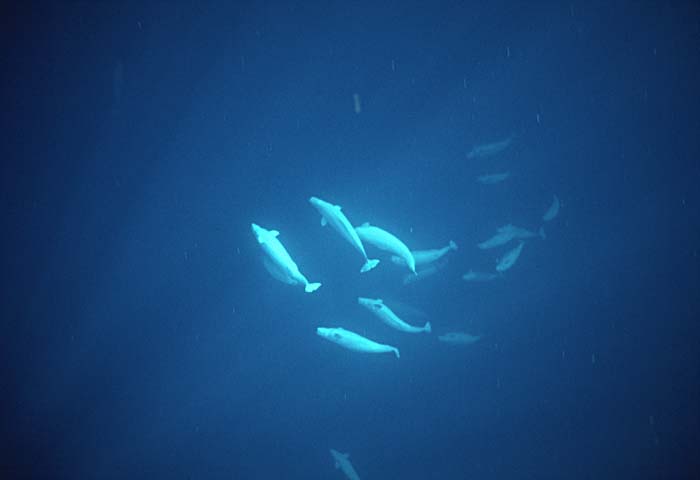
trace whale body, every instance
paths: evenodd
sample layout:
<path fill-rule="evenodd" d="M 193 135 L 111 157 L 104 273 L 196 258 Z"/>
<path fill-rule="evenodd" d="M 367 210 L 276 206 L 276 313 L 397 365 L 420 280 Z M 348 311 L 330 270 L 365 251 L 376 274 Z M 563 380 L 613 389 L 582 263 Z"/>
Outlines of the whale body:
<path fill-rule="evenodd" d="M 538 236 L 543 239 L 545 238 L 545 233 L 543 228 L 541 226 L 537 233 L 531 231 L 524 228 L 518 227 L 511 224 L 507 224 L 497 229 L 497 233 L 489 239 L 476 245 L 481 249 L 488 249 L 509 243 L 512 239 L 524 239 L 533 238 Z"/>
<path fill-rule="evenodd" d="M 362 241 L 370 244 L 381 250 L 390 252 L 403 259 L 410 270 L 415 274 L 416 270 L 415 260 L 411 252 L 408 248 L 402 241 L 392 234 L 378 227 L 370 225 L 368 222 L 354 229 Z"/>
<path fill-rule="evenodd" d="M 415 262 L 416 268 L 434 263 L 446 255 L 451 251 L 456 251 L 458 248 L 454 241 L 450 240 L 448 245 L 439 249 L 417 250 L 411 251 Z M 392 262 L 401 266 L 406 266 L 405 258 L 395 255 L 391 257 Z"/>
<path fill-rule="evenodd" d="M 361 480 L 351 463 L 349 459 L 349 453 L 342 453 L 331 448 L 330 451 L 335 463 L 335 468 L 340 469 L 345 475 L 349 480 Z"/>
<path fill-rule="evenodd" d="M 379 259 L 368 259 L 362 241 L 349 221 L 342 211 L 342 208 L 338 205 L 334 205 L 317 197 L 310 197 L 309 201 L 317 210 L 321 215 L 321 222 L 322 226 L 329 224 L 334 229 L 359 252 L 364 256 L 365 263 L 361 269 L 363 273 L 373 269 L 379 263 Z"/>
<path fill-rule="evenodd" d="M 368 309 L 374 314 L 383 322 L 389 326 L 397 330 L 409 333 L 420 333 L 422 332 L 431 333 L 431 326 L 430 322 L 427 322 L 424 327 L 415 327 L 405 322 L 394 313 L 389 307 L 385 305 L 381 299 L 373 299 L 362 297 L 358 297 L 358 303 Z"/>
<path fill-rule="evenodd" d="M 293 285 L 298 284 L 304 285 L 305 291 L 309 293 L 316 291 L 322 284 L 318 282 L 310 283 L 300 270 L 278 238 L 279 232 L 275 230 L 268 230 L 252 222 L 251 228 L 257 240 L 266 256 L 263 259 L 265 267 L 273 277 L 285 283 Z"/>
<path fill-rule="evenodd" d="M 494 273 L 481 272 L 477 272 L 472 270 L 470 270 L 462 276 L 463 280 L 467 281 L 478 282 L 483 282 L 492 280 L 499 277 L 499 275 Z"/>
<path fill-rule="evenodd" d="M 378 353 L 393 352 L 397 358 L 400 358 L 399 350 L 395 347 L 388 345 L 377 343 L 358 334 L 341 328 L 317 327 L 317 335 L 318 335 L 347 349 L 360 352 L 371 353 Z"/>
<path fill-rule="evenodd" d="M 521 241 L 518 246 L 507 252 L 498 262 L 496 268 L 497 272 L 503 272 L 511 268 L 515 263 L 519 257 L 525 242 Z"/>
<path fill-rule="evenodd" d="M 543 221 L 547 222 L 552 220 L 558 215 L 560 207 L 560 202 L 557 196 L 554 194 L 552 203 L 548 209 L 542 217 Z"/>
<path fill-rule="evenodd" d="M 476 146 L 467 154 L 467 158 L 471 159 L 487 157 L 495 155 L 508 148 L 512 142 L 514 136 L 511 136 L 503 140 L 491 143 Z"/>
<path fill-rule="evenodd" d="M 451 332 L 446 334 L 438 336 L 438 339 L 443 342 L 453 345 L 467 345 L 472 344 L 476 342 L 481 339 L 481 336 L 474 336 L 466 333 L 460 332 Z"/>
<path fill-rule="evenodd" d="M 482 175 L 477 177 L 477 182 L 486 185 L 491 185 L 499 183 L 505 181 L 509 177 L 510 173 L 508 171 L 503 173 L 492 174 L 488 174 Z"/>
<path fill-rule="evenodd" d="M 410 273 L 405 275 L 402 281 L 403 285 L 408 285 L 425 279 L 431 277 L 440 271 L 445 268 L 448 263 L 448 258 L 444 258 L 439 261 L 434 262 L 422 267 L 416 274 Z"/>

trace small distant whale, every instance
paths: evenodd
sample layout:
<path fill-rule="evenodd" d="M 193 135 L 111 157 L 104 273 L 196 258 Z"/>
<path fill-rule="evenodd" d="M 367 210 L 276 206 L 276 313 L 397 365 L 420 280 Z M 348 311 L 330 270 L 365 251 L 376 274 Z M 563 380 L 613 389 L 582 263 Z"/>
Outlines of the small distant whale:
<path fill-rule="evenodd" d="M 316 291 L 322 284 L 317 282 L 310 283 L 300 271 L 298 267 L 282 244 L 278 239 L 279 232 L 275 230 L 268 230 L 252 222 L 251 228 L 258 242 L 266 255 L 263 260 L 265 267 L 273 277 L 287 284 L 300 284 L 304 285 L 306 293 L 310 293 Z"/>
<path fill-rule="evenodd" d="M 525 242 L 521 241 L 518 246 L 507 252 L 497 263 L 496 270 L 501 273 L 511 268 L 515 263 L 519 257 Z"/>
<path fill-rule="evenodd" d="M 488 174 L 482 175 L 477 177 L 477 182 L 486 185 L 491 185 L 496 184 L 502 182 L 508 178 L 510 174 L 509 172 L 504 172 L 506 173 Z"/>
<path fill-rule="evenodd" d="M 499 275 L 494 273 L 478 272 L 472 271 L 474 270 L 470 270 L 462 276 L 463 280 L 468 281 L 477 282 L 481 282 L 490 281 L 499 277 Z"/>
<path fill-rule="evenodd" d="M 475 146 L 467 155 L 467 159 L 473 159 L 487 157 L 495 155 L 503 151 L 509 147 L 514 139 L 513 134 L 511 136 L 503 140 L 491 143 Z"/>
<path fill-rule="evenodd" d="M 416 267 L 415 260 L 411 252 L 405 244 L 394 235 L 378 227 L 370 225 L 368 222 L 354 229 L 362 241 L 370 244 L 381 250 L 390 252 L 403 259 L 410 270 L 416 274 Z"/>
<path fill-rule="evenodd" d="M 482 338 L 481 336 L 474 336 L 466 333 L 460 332 L 452 332 L 442 335 L 438 336 L 438 339 L 443 342 L 453 345 L 467 345 L 472 344 L 476 342 Z"/>
<path fill-rule="evenodd" d="M 403 281 L 403 285 L 411 284 L 425 279 L 432 276 L 445 267 L 448 263 L 448 258 L 446 257 L 436 262 L 434 262 L 422 267 L 416 274 L 410 273 L 404 276 Z"/>
<path fill-rule="evenodd" d="M 520 227 L 517 227 L 511 224 L 507 224 L 497 229 L 497 234 L 485 241 L 478 244 L 477 246 L 481 249 L 490 249 L 508 243 L 514 239 L 526 239 L 539 236 L 540 238 L 545 239 L 545 233 L 543 228 L 541 226 L 537 233 L 528 230 Z"/>
<path fill-rule="evenodd" d="M 415 250 L 411 252 L 414 258 L 415 264 L 417 269 L 420 267 L 433 263 L 446 255 L 451 251 L 455 251 L 458 249 L 457 244 L 453 241 L 451 239 L 448 245 L 439 249 L 419 250 Z M 396 255 L 392 255 L 391 259 L 394 264 L 402 266 L 406 266 L 406 262 L 404 258 Z"/>
<path fill-rule="evenodd" d="M 340 328 L 335 328 L 317 327 L 317 333 L 318 335 L 347 349 L 360 352 L 373 353 L 378 353 L 393 352 L 397 358 L 400 358 L 399 350 L 395 347 L 375 342 L 364 337 L 356 333 Z"/>
<path fill-rule="evenodd" d="M 309 201 L 318 211 L 321 215 L 321 222 L 322 226 L 329 224 L 347 241 L 358 251 L 364 256 L 365 263 L 361 269 L 363 273 L 373 269 L 379 263 L 379 259 L 369 259 L 366 254 L 363 244 L 357 233 L 342 211 L 341 207 L 330 203 L 315 197 L 310 197 Z"/>
<path fill-rule="evenodd" d="M 554 194 L 552 203 L 548 209 L 542 217 L 543 221 L 548 222 L 554 219 L 558 215 L 560 207 L 560 202 L 557 196 Z"/>
<path fill-rule="evenodd" d="M 397 330 L 409 333 L 420 333 L 422 332 L 431 333 L 431 326 L 430 322 L 427 322 L 424 327 L 415 327 L 405 322 L 396 315 L 389 307 L 385 305 L 381 299 L 373 299 L 362 297 L 358 297 L 358 303 L 365 307 L 378 317 L 383 322 L 389 326 Z"/>
<path fill-rule="evenodd" d="M 333 449 L 330 449 L 330 452 L 335 462 L 335 468 L 341 470 L 349 480 L 361 480 L 351 463 L 349 459 L 349 453 L 341 453 Z"/>

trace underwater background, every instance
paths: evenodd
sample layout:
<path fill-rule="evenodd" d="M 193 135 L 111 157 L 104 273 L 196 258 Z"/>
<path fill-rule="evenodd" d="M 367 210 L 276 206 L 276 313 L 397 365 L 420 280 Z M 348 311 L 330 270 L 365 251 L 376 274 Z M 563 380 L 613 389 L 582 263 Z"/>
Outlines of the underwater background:
<path fill-rule="evenodd" d="M 38 2 L 2 6 L 2 140 L 3 291 L 0 351 L 2 402 L 0 478 L 124 478 L 341 479 L 329 449 L 347 453 L 360 478 L 518 479 L 697 478 L 700 471 L 699 162 L 700 8 L 696 2 L 448 2 Z M 308 199 L 313 195 L 340 205 L 355 226 L 367 221 L 388 229 L 413 249 L 440 248 L 452 240 L 460 247 L 435 275 L 403 285 L 404 271 L 375 249 L 370 256 L 382 259 L 376 270 L 361 274 L 362 257 L 321 221 Z M 461 276 L 470 270 L 491 272 L 506 249 L 481 250 L 476 246 L 506 223 L 537 231 L 554 195 L 562 202 L 558 215 L 544 226 L 546 238 L 527 239 L 518 263 L 491 282 L 466 282 Z M 324 284 L 313 294 L 273 279 L 263 266 L 251 222 L 274 230 L 308 279 Z M 356 302 L 359 295 L 410 307 L 433 325 L 431 334 L 408 334 L 389 329 Z M 315 335 L 320 326 L 338 326 L 401 348 L 401 358 L 348 351 Z M 436 338 L 445 332 L 465 332 L 482 337 L 471 345 L 449 346 Z M 467 157 L 474 147 L 504 140 L 510 145 L 493 155 Z M 505 172 L 508 178 L 491 186 L 478 183 L 477 176 Z"/>

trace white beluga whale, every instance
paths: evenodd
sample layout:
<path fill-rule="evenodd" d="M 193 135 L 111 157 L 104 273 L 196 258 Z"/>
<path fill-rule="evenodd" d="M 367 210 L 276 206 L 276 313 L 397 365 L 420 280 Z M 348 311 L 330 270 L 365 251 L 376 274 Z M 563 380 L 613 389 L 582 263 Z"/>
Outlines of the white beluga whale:
<path fill-rule="evenodd" d="M 515 263 L 519 257 L 525 242 L 521 242 L 516 247 L 506 253 L 497 263 L 496 270 L 501 273 L 511 268 Z"/>
<path fill-rule="evenodd" d="M 397 358 L 400 358 L 399 350 L 395 347 L 388 345 L 378 343 L 356 333 L 340 328 L 317 327 L 317 335 L 318 335 L 347 349 L 360 352 L 371 353 L 378 353 L 393 352 Z"/>
<path fill-rule="evenodd" d="M 346 453 L 342 453 L 331 448 L 330 451 L 335 463 L 335 468 L 341 470 L 349 480 L 361 480 L 354 468 L 349 459 L 350 454 Z"/>
<path fill-rule="evenodd" d="M 475 146 L 467 155 L 467 159 L 473 159 L 487 157 L 495 155 L 503 151 L 508 148 L 511 144 L 515 136 L 511 136 L 503 140 L 491 143 Z"/>
<path fill-rule="evenodd" d="M 517 227 L 511 224 L 507 224 L 497 229 L 497 233 L 489 239 L 476 245 L 481 249 L 488 249 L 507 244 L 514 239 L 524 239 L 533 238 L 538 236 L 543 239 L 545 238 L 545 233 L 543 228 L 541 226 L 537 233 L 531 231 L 520 227 Z"/>
<path fill-rule="evenodd" d="M 557 196 L 554 194 L 552 203 L 548 209 L 544 214 L 542 218 L 543 221 L 548 222 L 554 219 L 558 215 L 560 207 L 560 202 Z"/>
<path fill-rule="evenodd" d="M 417 250 L 411 251 L 414 259 L 416 268 L 431 264 L 439 260 L 452 251 L 456 251 L 458 249 L 457 244 L 453 241 L 451 239 L 448 245 L 439 249 Z M 406 266 L 406 260 L 402 257 L 396 255 L 392 255 L 391 259 L 394 264 L 401 266 Z"/>
<path fill-rule="evenodd" d="M 481 339 L 481 336 L 476 336 L 461 332 L 451 332 L 443 335 L 437 336 L 439 340 L 445 343 L 453 345 L 467 345 L 472 344 L 476 342 Z"/>
<path fill-rule="evenodd" d="M 378 227 L 370 225 L 369 223 L 365 223 L 355 229 L 358 235 L 363 242 L 370 244 L 379 249 L 393 254 L 403 259 L 410 270 L 416 274 L 416 267 L 415 260 L 412 253 L 402 241 L 392 234 Z"/>
<path fill-rule="evenodd" d="M 429 321 L 422 327 L 415 327 L 405 322 L 394 313 L 389 307 L 385 305 L 381 299 L 374 299 L 362 297 L 358 297 L 358 303 L 368 309 L 374 314 L 383 322 L 392 328 L 401 331 L 409 333 L 420 333 L 422 332 L 431 333 L 431 325 Z"/>
<path fill-rule="evenodd" d="M 486 272 L 479 272 L 470 270 L 462 276 L 462 280 L 473 282 L 484 282 L 493 280 L 499 277 L 499 275 L 494 273 Z"/>
<path fill-rule="evenodd" d="M 310 197 L 309 201 L 317 210 L 321 215 L 321 222 L 322 226 L 329 224 L 364 257 L 365 263 L 361 269 L 363 273 L 373 269 L 379 263 L 379 259 L 369 259 L 366 254 L 362 241 L 349 221 L 342 211 L 342 208 L 338 205 L 334 205 L 319 198 L 315 197 Z"/>
<path fill-rule="evenodd" d="M 322 284 L 318 282 L 309 282 L 305 276 L 301 273 L 298 267 L 278 238 L 279 232 L 275 230 L 268 230 L 252 222 L 251 228 L 265 255 L 263 259 L 264 266 L 273 277 L 285 283 L 293 285 L 298 284 L 304 285 L 305 291 L 309 293 L 316 291 Z"/>
<path fill-rule="evenodd" d="M 491 185 L 499 183 L 505 181 L 510 175 L 509 171 L 503 173 L 489 174 L 485 174 L 477 177 L 477 182 L 486 185 Z"/>

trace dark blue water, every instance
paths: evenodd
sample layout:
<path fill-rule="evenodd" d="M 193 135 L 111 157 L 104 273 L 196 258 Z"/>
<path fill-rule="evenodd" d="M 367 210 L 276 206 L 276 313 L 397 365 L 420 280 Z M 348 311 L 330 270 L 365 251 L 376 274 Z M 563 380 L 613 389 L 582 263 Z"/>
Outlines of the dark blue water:
<path fill-rule="evenodd" d="M 552 478 L 698 478 L 700 414 L 698 267 L 700 11 L 694 2 L 661 5 L 578 1 L 529 5 L 523 2 L 461 3 L 275 3 L 122 5 L 73 2 L 2 7 L 2 168 L 3 252 L 1 478 L 345 478 L 334 467 L 329 448 L 347 453 L 361 478 Z M 331 230 L 322 228 L 308 199 L 312 194 L 341 205 L 353 223 L 372 222 L 396 234 L 412 249 L 438 248 L 453 240 L 460 246 L 444 269 L 425 280 L 402 286 L 403 273 L 384 256 L 378 268 L 360 275 L 361 256 Z M 536 230 L 555 193 L 563 202 L 559 216 L 546 225 L 547 240 L 528 240 L 517 263 L 498 280 L 477 285 L 460 279 L 467 270 L 491 271 L 506 248 L 482 251 L 475 246 L 507 222 Z M 263 267 L 250 222 L 281 231 L 280 238 L 308 278 L 324 285 L 312 295 L 272 279 Z M 389 329 L 356 303 L 357 295 L 398 301 L 425 311 L 434 333 L 410 335 Z M 401 357 L 350 352 L 315 335 L 317 326 L 340 326 L 401 348 Z M 511 146 L 490 158 L 466 159 L 471 147 L 514 136 Z M 449 347 L 436 338 L 449 330 L 484 335 L 473 346 Z M 511 176 L 498 185 L 478 185 L 476 176 L 507 171 Z"/>

